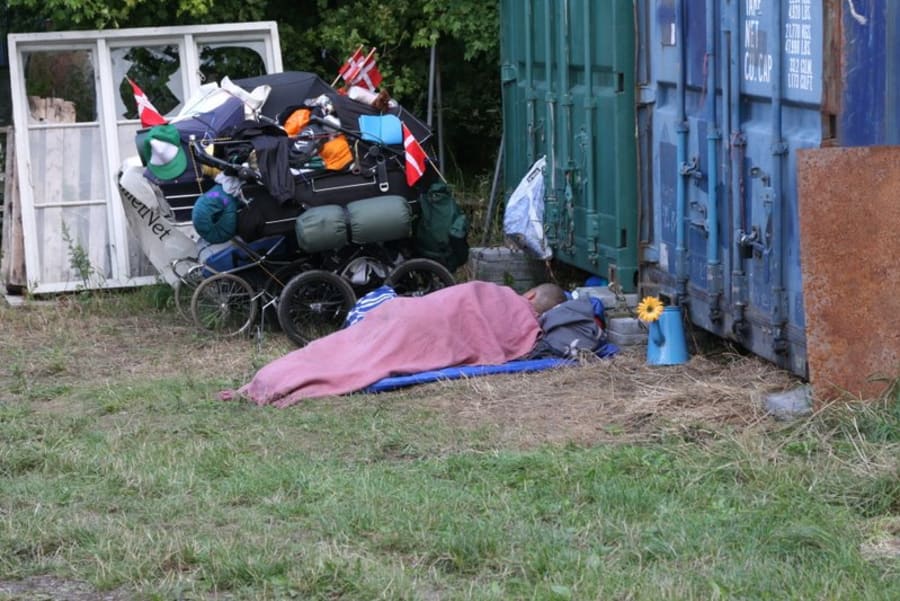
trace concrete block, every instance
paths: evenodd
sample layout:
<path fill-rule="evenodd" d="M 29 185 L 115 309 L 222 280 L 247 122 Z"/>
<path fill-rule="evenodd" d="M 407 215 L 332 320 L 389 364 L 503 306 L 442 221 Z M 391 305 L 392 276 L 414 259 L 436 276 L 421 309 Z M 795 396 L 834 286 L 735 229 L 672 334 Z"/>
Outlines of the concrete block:
<path fill-rule="evenodd" d="M 787 421 L 797 418 L 811 415 L 812 411 L 812 397 L 810 385 L 804 385 L 789 391 L 769 394 L 764 401 L 764 406 L 767 412 L 772 415 L 776 420 Z"/>
<path fill-rule="evenodd" d="M 607 337 L 610 342 L 620 347 L 633 346 L 647 345 L 647 335 L 643 334 L 639 335 L 635 334 L 623 334 L 611 331 L 607 331 Z"/>
<path fill-rule="evenodd" d="M 647 330 L 637 318 L 633 317 L 614 317 L 608 320 L 607 327 L 609 331 L 614 331 L 621 334 L 646 334 Z"/>
<path fill-rule="evenodd" d="M 607 321 L 607 334 L 609 341 L 619 346 L 624 346 L 643 345 L 647 343 L 647 330 L 636 317 L 613 317 Z"/>
<path fill-rule="evenodd" d="M 622 299 L 624 303 L 620 305 L 620 301 L 612 291 L 606 286 L 599 287 L 582 287 L 576 288 L 573 292 L 573 297 L 578 298 L 586 296 L 600 299 L 603 304 L 607 318 L 629 315 L 633 312 L 639 301 L 637 294 L 625 294 Z"/>

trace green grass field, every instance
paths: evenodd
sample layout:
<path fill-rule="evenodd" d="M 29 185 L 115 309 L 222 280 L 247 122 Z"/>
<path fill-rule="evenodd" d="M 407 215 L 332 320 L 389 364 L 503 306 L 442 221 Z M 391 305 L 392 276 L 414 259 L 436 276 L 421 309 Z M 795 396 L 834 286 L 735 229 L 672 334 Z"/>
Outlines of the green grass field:
<path fill-rule="evenodd" d="M 172 328 L 173 312 L 157 311 L 143 295 L 126 301 L 111 295 L 106 299 L 50 307 L 0 308 L 3 335 L 0 374 L 0 599 L 178 599 L 465 600 L 855 599 L 900 600 L 900 396 L 896 387 L 880 401 L 833 405 L 809 419 L 783 424 L 764 420 L 744 428 L 707 422 L 703 436 L 688 439 L 661 432 L 640 442 L 512 444 L 493 428 L 461 427 L 432 406 L 415 404 L 421 394 L 472 396 L 471 383 L 409 389 L 380 396 L 314 400 L 286 410 L 214 401 L 214 391 L 243 379 L 255 367 L 286 350 L 275 332 L 262 350 L 246 340 L 218 343 L 187 328 Z M 62 592 L 25 590 L 37 577 L 60 588 L 85 584 L 66 598 Z M 191 364 L 171 347 L 207 356 L 207 364 Z M 244 353 L 246 372 L 224 371 L 239 353 Z M 526 391 L 541 373 L 510 380 Z"/>

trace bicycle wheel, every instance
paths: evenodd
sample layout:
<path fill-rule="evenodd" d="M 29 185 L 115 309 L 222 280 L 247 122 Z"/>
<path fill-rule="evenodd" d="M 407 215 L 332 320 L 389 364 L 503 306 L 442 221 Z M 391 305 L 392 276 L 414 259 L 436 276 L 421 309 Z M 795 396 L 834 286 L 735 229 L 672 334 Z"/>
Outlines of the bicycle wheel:
<path fill-rule="evenodd" d="M 228 273 L 221 273 L 208 278 L 199 284 L 192 297 L 191 310 L 194 321 L 200 327 L 224 336 L 232 336 L 248 331 L 256 315 L 256 295 L 251 285 L 241 277 Z"/>
<path fill-rule="evenodd" d="M 441 264 L 433 260 L 422 258 L 414 258 L 401 262 L 386 278 L 385 283 L 393 288 L 399 296 L 421 296 L 456 283 L 452 274 Z"/>
<path fill-rule="evenodd" d="M 192 320 L 191 304 L 193 295 L 196 289 L 204 278 L 202 265 L 196 264 L 182 274 L 178 274 L 179 278 L 174 287 L 174 298 L 176 309 L 181 316 L 188 320 Z"/>
<path fill-rule="evenodd" d="M 291 279 L 284 288 L 279 298 L 277 311 L 279 324 L 289 339 L 299 346 L 304 346 L 313 340 L 338 330 L 342 325 L 347 314 L 357 301 L 352 288 L 344 279 L 334 273 L 322 270 L 311 270 L 300 274 Z"/>

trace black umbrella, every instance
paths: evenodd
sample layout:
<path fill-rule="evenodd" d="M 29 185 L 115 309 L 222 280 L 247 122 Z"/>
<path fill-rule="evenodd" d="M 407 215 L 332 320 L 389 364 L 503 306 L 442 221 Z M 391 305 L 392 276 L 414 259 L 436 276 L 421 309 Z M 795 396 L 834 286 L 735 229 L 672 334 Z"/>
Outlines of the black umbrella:
<path fill-rule="evenodd" d="M 261 85 L 270 85 L 271 90 L 261 110 L 262 114 L 270 119 L 277 120 L 287 108 L 302 106 L 306 100 L 315 98 L 324 94 L 330 98 L 343 128 L 351 132 L 359 130 L 358 123 L 359 116 L 366 115 L 392 114 L 398 117 L 421 144 L 425 145 L 432 135 L 430 129 L 417 117 L 398 104 L 383 113 L 366 103 L 355 101 L 340 93 L 317 75 L 310 72 L 288 71 L 278 73 L 236 80 L 236 84 L 249 92 Z"/>

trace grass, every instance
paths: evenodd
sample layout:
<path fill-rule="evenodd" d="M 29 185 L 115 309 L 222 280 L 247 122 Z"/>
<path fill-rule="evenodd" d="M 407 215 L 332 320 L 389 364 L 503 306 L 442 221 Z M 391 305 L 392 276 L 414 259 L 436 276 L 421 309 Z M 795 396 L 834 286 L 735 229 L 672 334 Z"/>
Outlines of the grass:
<path fill-rule="evenodd" d="M 214 401 L 214 392 L 253 371 L 229 375 L 233 355 L 258 365 L 284 351 L 277 333 L 248 356 L 249 341 L 212 341 L 169 325 L 176 317 L 155 294 L 100 295 L 71 305 L 0 310 L 0 321 L 13 332 L 31 332 L 0 349 L 0 601 L 6 584 L 52 575 L 54 583 L 87 582 L 98 599 L 487 599 L 900 599 L 900 393 L 896 388 L 873 402 L 834 404 L 807 421 L 742 428 L 706 423 L 709 435 L 690 440 L 664 433 L 642 444 L 514 444 L 491 428 L 463 428 L 421 398 L 438 390 L 429 386 L 381 395 L 314 400 L 287 411 Z M 463 400 L 472 392 L 462 381 L 439 390 Z M 87 329 L 102 337 L 102 345 L 78 346 Z M 541 373 L 514 381 L 529 388 Z M 185 359 L 193 354 L 206 356 L 205 364 Z"/>

